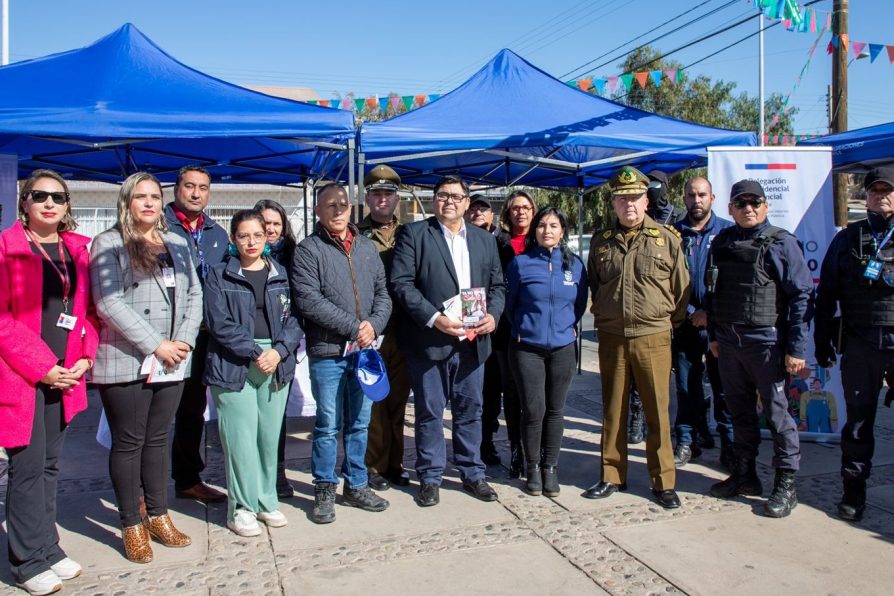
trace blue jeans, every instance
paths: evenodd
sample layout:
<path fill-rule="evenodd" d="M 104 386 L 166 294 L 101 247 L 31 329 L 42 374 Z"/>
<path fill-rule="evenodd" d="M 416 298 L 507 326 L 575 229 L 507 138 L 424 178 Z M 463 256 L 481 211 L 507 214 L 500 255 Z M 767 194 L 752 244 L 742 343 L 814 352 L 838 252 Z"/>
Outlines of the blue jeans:
<path fill-rule="evenodd" d="M 339 483 L 336 473 L 337 449 L 337 435 L 340 429 L 343 433 L 344 458 L 342 464 L 342 475 L 350 488 L 358 489 L 367 486 L 368 478 L 365 457 L 372 402 L 366 398 L 355 375 L 354 356 L 342 357 L 309 357 L 309 366 L 311 385 L 316 404 L 316 417 L 313 435 L 312 462 L 313 483 Z"/>

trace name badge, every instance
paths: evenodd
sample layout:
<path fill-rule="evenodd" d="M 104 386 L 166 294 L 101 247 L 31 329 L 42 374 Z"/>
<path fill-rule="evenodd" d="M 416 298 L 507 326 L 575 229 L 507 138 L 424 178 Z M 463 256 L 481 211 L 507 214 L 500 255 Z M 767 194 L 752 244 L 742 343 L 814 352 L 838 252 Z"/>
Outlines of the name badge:
<path fill-rule="evenodd" d="M 170 288 L 175 288 L 175 273 L 173 267 L 162 267 L 162 273 L 165 287 Z"/>
<path fill-rule="evenodd" d="M 868 278 L 872 280 L 877 280 L 881 273 L 884 264 L 880 261 L 875 259 L 871 259 L 868 263 L 864 272 L 864 277 Z"/>
<path fill-rule="evenodd" d="M 63 313 L 61 313 L 57 321 L 56 326 L 70 331 L 74 329 L 76 325 L 77 321 L 77 317 Z"/>

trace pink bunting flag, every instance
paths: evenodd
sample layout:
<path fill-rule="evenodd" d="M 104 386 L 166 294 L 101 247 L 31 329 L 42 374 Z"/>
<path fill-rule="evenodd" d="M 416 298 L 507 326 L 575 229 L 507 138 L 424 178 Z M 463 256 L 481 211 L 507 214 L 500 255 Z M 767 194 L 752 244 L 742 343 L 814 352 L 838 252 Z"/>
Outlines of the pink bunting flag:
<path fill-rule="evenodd" d="M 788 30 L 791 30 L 792 24 L 792 20 L 790 19 L 783 19 L 781 22 L 784 28 Z"/>
<path fill-rule="evenodd" d="M 664 72 L 667 78 L 669 83 L 674 84 L 677 82 L 678 69 L 666 69 Z"/>
<path fill-rule="evenodd" d="M 610 92 L 614 93 L 617 87 L 619 77 L 615 76 L 610 76 L 605 80 L 607 80 Z"/>
<path fill-rule="evenodd" d="M 817 32 L 816 13 L 815 9 L 808 8 L 810 15 L 810 32 L 815 33 Z"/>
<path fill-rule="evenodd" d="M 395 113 L 397 113 L 401 99 L 399 96 L 393 96 L 389 98 L 390 104 Z"/>
<path fill-rule="evenodd" d="M 890 63 L 894 64 L 894 45 L 887 45 L 886 48 Z"/>
<path fill-rule="evenodd" d="M 853 41 L 851 44 L 855 60 L 859 56 L 866 47 L 868 45 L 864 42 Z"/>

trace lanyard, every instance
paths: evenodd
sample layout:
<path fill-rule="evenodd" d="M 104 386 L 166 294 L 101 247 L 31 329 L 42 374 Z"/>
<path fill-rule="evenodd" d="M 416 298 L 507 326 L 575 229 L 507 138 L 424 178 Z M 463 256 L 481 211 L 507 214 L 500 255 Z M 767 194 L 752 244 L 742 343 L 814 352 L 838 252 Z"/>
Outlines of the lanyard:
<path fill-rule="evenodd" d="M 894 233 L 894 227 L 891 227 L 886 234 L 878 244 L 876 250 L 874 257 L 875 260 L 878 260 L 879 255 L 882 250 L 891 238 Z M 874 231 L 870 225 L 870 231 L 874 239 L 878 240 Z"/>
<path fill-rule="evenodd" d="M 62 268 L 57 267 L 56 263 L 52 260 L 42 245 L 33 235 L 30 230 L 25 230 L 34 245 L 36 246 L 42 257 L 46 259 L 59 276 L 63 286 L 63 292 L 62 299 L 64 311 L 67 315 L 68 310 L 69 296 L 71 288 L 71 281 L 69 276 L 63 243 L 61 237 L 58 239 L 58 247 Z"/>

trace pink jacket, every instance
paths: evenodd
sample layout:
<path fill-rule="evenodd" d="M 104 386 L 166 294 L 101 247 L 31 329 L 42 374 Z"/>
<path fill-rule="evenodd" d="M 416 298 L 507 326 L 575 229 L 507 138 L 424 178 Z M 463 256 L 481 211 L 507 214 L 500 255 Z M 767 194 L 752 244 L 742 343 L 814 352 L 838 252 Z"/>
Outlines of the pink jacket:
<path fill-rule="evenodd" d="M 9 448 L 29 445 L 34 413 L 36 384 L 57 364 L 57 358 L 40 337 L 41 322 L 43 266 L 42 257 L 33 253 L 22 224 L 18 222 L 0 234 L 0 389 L 0 446 Z M 61 237 L 74 262 L 77 278 L 75 293 L 72 302 L 72 314 L 77 317 L 76 328 L 70 332 L 63 366 L 70 367 L 81 357 L 94 358 L 98 342 L 97 325 L 90 297 L 90 282 L 88 268 L 88 248 L 89 238 L 72 232 L 62 232 Z M 63 393 L 63 408 L 65 421 L 70 422 L 76 414 L 86 409 L 87 405 L 85 378 L 78 386 Z"/>

